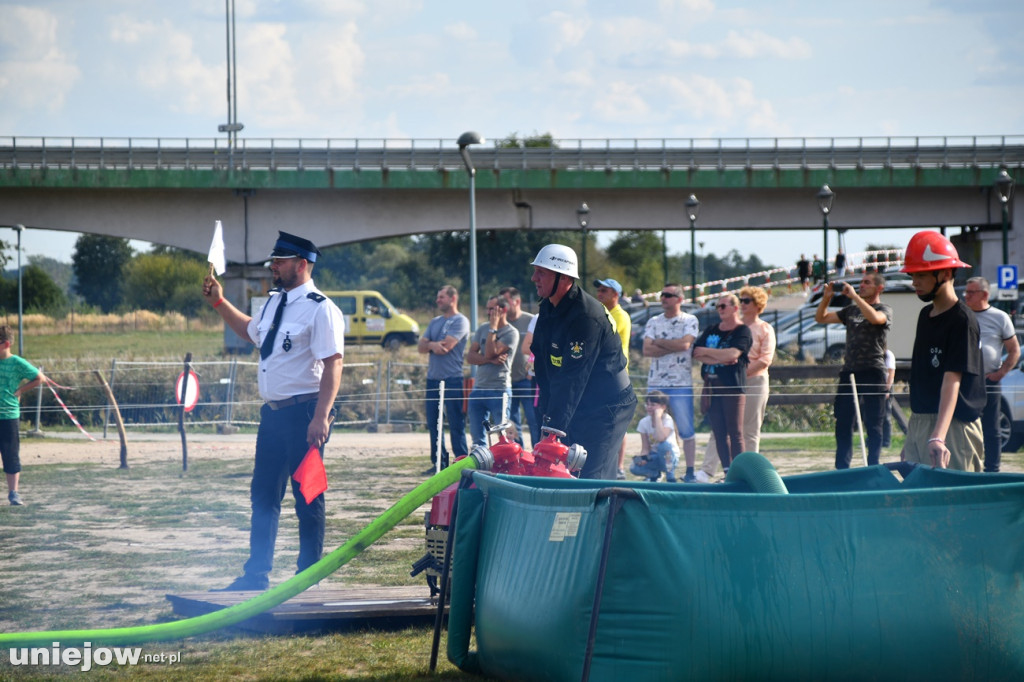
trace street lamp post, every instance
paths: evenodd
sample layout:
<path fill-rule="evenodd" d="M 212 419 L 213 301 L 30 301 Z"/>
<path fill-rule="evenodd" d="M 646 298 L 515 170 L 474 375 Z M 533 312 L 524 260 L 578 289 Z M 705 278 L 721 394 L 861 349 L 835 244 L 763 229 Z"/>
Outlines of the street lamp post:
<path fill-rule="evenodd" d="M 0 225 L 0 227 L 6 227 L 14 230 L 17 234 L 17 261 L 18 283 L 18 355 L 23 357 L 23 290 L 22 267 L 22 234 L 26 226 L 19 224 L 13 225 Z"/>
<path fill-rule="evenodd" d="M 703 241 L 698 242 L 698 246 L 700 249 L 700 256 L 699 269 L 698 271 L 700 280 L 703 282 L 706 281 L 705 265 L 704 258 L 704 252 L 705 242 Z"/>
<path fill-rule="evenodd" d="M 835 194 L 826 183 L 822 186 L 817 195 L 817 202 L 823 216 L 823 233 L 824 237 L 822 261 L 823 266 L 822 270 L 823 280 L 826 284 L 828 280 L 828 242 L 829 216 L 835 196 Z"/>
<path fill-rule="evenodd" d="M 25 228 L 24 225 L 19 224 L 11 226 L 17 233 L 18 293 L 18 355 L 23 357 L 23 288 L 22 259 L 21 255 L 22 251 L 22 234 Z"/>
<path fill-rule="evenodd" d="M 581 281 L 586 282 L 587 270 L 586 263 L 587 241 L 587 230 L 589 222 L 589 218 L 590 210 L 586 202 L 582 202 L 576 210 L 578 223 L 582 232 L 582 249 L 580 257 L 581 269 Z"/>
<path fill-rule="evenodd" d="M 484 138 L 477 132 L 469 131 L 464 133 L 458 138 L 457 143 L 469 177 L 469 195 L 470 217 L 469 225 L 470 235 L 469 253 L 470 257 L 470 307 L 471 335 L 477 329 L 478 287 L 476 228 L 475 179 L 475 170 L 469 153 L 468 146 L 474 144 L 480 144 L 484 142 Z"/>
<path fill-rule="evenodd" d="M 695 223 L 699 215 L 701 204 L 694 194 L 691 194 L 685 203 L 690 225 L 691 241 L 691 299 L 694 304 L 697 300 L 696 279 L 696 268 Z"/>
<path fill-rule="evenodd" d="M 664 227 L 662 237 L 663 265 L 663 280 L 666 284 L 669 280 L 668 271 L 667 248 L 667 228 Z"/>
<path fill-rule="evenodd" d="M 245 126 L 237 121 L 237 70 L 235 20 L 235 0 L 225 0 L 226 23 L 227 105 L 228 123 L 218 125 L 218 132 L 228 133 L 228 140 L 229 162 L 233 169 L 233 155 L 237 142 L 237 135 Z"/>
<path fill-rule="evenodd" d="M 995 182 L 1001 204 L 1002 212 L 1002 264 L 1009 264 L 1008 243 L 1009 203 L 1013 193 L 1015 181 L 1004 168 Z"/>

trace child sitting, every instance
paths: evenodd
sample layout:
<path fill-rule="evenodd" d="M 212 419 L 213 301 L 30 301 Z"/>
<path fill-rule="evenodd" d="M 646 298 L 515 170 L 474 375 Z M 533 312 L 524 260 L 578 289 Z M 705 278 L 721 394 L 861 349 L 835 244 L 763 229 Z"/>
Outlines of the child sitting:
<path fill-rule="evenodd" d="M 647 414 L 638 424 L 637 431 L 641 435 L 642 449 L 640 455 L 634 457 L 630 470 L 632 474 L 644 477 L 650 481 L 658 481 L 664 471 L 667 482 L 676 483 L 675 471 L 679 457 L 675 423 L 668 409 L 669 401 L 667 394 L 654 389 L 647 397 L 645 407 Z"/>

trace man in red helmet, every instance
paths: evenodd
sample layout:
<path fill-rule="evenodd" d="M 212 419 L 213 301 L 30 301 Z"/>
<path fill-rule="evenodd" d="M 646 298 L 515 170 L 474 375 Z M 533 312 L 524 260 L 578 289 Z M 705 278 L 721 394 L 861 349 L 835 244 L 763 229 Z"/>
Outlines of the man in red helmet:
<path fill-rule="evenodd" d="M 984 449 L 980 417 L 986 401 L 979 328 L 975 315 L 955 294 L 953 284 L 955 269 L 971 267 L 961 261 L 955 248 L 945 236 L 935 231 L 923 231 L 914 235 L 907 246 L 903 271 L 911 274 L 914 288 L 919 298 L 929 304 L 920 311 L 913 350 L 910 383 L 911 416 L 905 445 L 900 457 L 905 461 L 968 471 L 980 471 Z"/>

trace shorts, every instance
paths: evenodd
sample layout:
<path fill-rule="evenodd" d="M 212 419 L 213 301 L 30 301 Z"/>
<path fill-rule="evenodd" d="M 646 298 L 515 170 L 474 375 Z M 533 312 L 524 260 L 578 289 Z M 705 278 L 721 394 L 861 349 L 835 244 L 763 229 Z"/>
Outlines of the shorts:
<path fill-rule="evenodd" d="M 687 386 L 671 387 L 649 386 L 648 391 L 658 390 L 666 394 L 669 399 L 669 408 L 680 438 L 684 440 L 694 438 L 695 434 L 694 420 L 693 385 Z"/>
<path fill-rule="evenodd" d="M 2 458 L 3 469 L 5 474 L 15 474 L 20 473 L 21 467 L 19 454 L 20 446 L 20 419 L 2 419 L 0 423 L 0 458 Z"/>
<path fill-rule="evenodd" d="M 950 452 L 949 469 L 976 472 L 982 471 L 982 463 L 984 455 L 984 443 L 980 418 L 968 423 L 953 418 L 947 431 L 945 445 Z M 928 414 L 914 413 L 910 416 L 902 458 L 906 461 L 932 466 L 931 458 L 928 451 L 928 439 L 933 430 L 938 414 Z"/>

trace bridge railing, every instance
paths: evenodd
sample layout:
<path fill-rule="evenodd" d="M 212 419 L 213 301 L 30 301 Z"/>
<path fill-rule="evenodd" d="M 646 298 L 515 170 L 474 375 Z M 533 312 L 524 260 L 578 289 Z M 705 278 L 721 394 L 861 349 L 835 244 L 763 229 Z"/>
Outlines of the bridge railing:
<path fill-rule="evenodd" d="M 948 137 L 891 137 L 663 139 L 555 139 L 550 147 L 503 147 L 482 145 L 471 148 L 474 163 L 479 170 L 609 170 L 630 169 L 653 170 L 869 168 L 1024 167 L 1024 135 Z M 225 138 L 102 138 L 0 136 L 0 168 L 160 169 L 181 170 L 241 169 L 246 170 L 374 170 L 399 169 L 454 172 L 462 171 L 463 163 L 454 139 L 283 139 L 241 138 L 233 148 Z"/>

